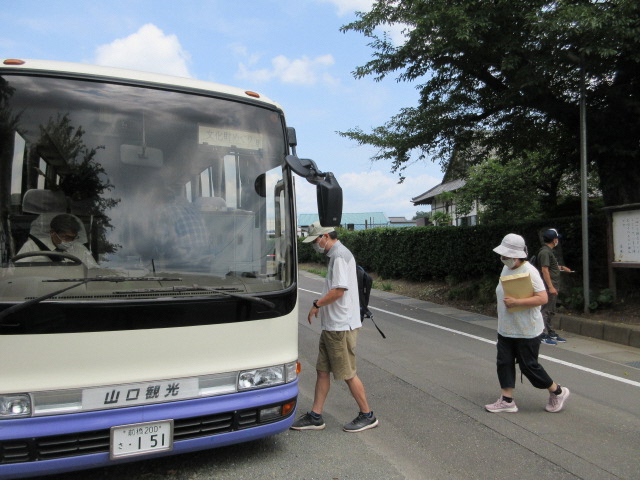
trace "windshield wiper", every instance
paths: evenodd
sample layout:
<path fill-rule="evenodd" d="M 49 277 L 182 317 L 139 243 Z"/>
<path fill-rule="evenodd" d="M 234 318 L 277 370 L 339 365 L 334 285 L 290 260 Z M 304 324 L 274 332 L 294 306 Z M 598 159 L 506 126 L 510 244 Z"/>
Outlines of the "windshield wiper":
<path fill-rule="evenodd" d="M 83 279 L 78 278 L 58 279 L 43 280 L 43 282 L 77 282 L 70 286 L 65 287 L 35 298 L 12 306 L 0 312 L 0 326 L 11 327 L 16 327 L 20 324 L 13 324 L 2 322 L 3 319 L 14 313 L 32 306 L 50 298 L 79 286 L 92 282 L 115 282 L 117 283 L 127 281 L 181 281 L 181 278 L 157 277 L 135 277 L 113 276 L 97 276 Z"/>
<path fill-rule="evenodd" d="M 259 297 L 227 291 L 224 287 L 210 287 L 193 285 L 191 286 L 177 286 L 157 288 L 147 288 L 113 292 L 120 294 L 145 293 L 155 293 L 188 292 L 192 292 L 205 291 L 224 295 L 260 304 L 268 307 L 274 309 L 276 305 L 272 302 Z"/>
<path fill-rule="evenodd" d="M 80 282 L 85 280 L 89 282 L 114 282 L 116 283 L 128 281 L 182 281 L 182 278 L 177 277 L 173 278 L 169 277 L 158 277 L 154 276 L 148 277 L 137 277 L 115 276 L 98 276 L 85 279 L 79 278 L 73 278 L 53 279 L 43 280 L 43 282 Z"/>

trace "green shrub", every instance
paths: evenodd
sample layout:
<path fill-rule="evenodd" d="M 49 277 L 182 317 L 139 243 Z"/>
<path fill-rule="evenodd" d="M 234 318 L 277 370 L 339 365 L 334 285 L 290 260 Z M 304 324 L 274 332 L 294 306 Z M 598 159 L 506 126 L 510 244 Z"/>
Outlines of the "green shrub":
<path fill-rule="evenodd" d="M 446 294 L 446 300 L 458 300 L 473 301 L 477 296 L 478 284 L 474 282 L 465 286 L 453 287 L 448 290 Z"/>
<path fill-rule="evenodd" d="M 557 251 L 563 254 L 563 263 L 580 272 L 582 267 L 581 222 L 580 217 L 570 217 L 551 221 L 534 221 L 510 224 L 492 225 L 397 228 L 378 228 L 360 231 L 339 231 L 339 238 L 353 253 L 358 263 L 368 271 L 373 271 L 385 278 L 401 278 L 414 281 L 450 278 L 457 281 L 482 278 L 487 274 L 495 281 L 502 267 L 498 256 L 493 250 L 507 233 L 518 233 L 524 237 L 531 254 L 537 253 L 541 245 L 540 230 L 550 227 L 556 228 L 562 233 L 561 248 Z M 607 282 L 606 244 L 606 222 L 604 216 L 590 217 L 589 232 L 589 246 L 591 254 L 590 270 L 593 281 Z M 301 262 L 310 257 L 315 261 L 321 261 L 322 257 L 311 250 L 309 246 L 299 244 Z"/>
<path fill-rule="evenodd" d="M 588 308 L 592 311 L 606 309 L 611 307 L 613 303 L 613 294 L 611 290 L 607 288 L 597 291 L 589 290 L 589 298 L 590 302 Z M 584 291 L 582 287 L 574 287 L 570 289 L 569 294 L 563 296 L 561 290 L 560 294 L 564 305 L 571 310 L 580 311 L 584 310 Z"/>
<path fill-rule="evenodd" d="M 533 221 L 509 224 L 493 225 L 392 228 L 379 228 L 360 231 L 348 231 L 339 229 L 339 238 L 353 253 L 358 264 L 385 279 L 402 279 L 419 282 L 435 279 L 443 279 L 452 287 L 451 297 L 469 299 L 484 304 L 496 303 L 495 290 L 502 267 L 499 256 L 492 251 L 507 233 L 518 233 L 524 237 L 530 254 L 536 254 L 541 246 L 540 230 L 556 227 L 563 237 L 559 247 L 555 252 L 563 258 L 562 263 L 576 270 L 577 274 L 563 276 L 562 300 L 569 309 L 581 311 L 584 301 L 581 288 L 576 288 L 581 279 L 582 261 L 581 217 L 571 217 L 543 221 Z M 602 215 L 589 217 L 590 275 L 592 286 L 599 294 L 590 296 L 593 308 L 605 308 L 612 304 L 612 294 L 607 289 L 599 290 L 607 286 L 608 272 L 607 266 L 606 219 Z M 298 245 L 299 262 L 326 264 L 326 257 L 315 252 L 309 244 L 303 244 L 300 238 Z M 470 280 L 474 282 L 474 287 L 457 288 L 457 284 Z M 384 285 L 378 283 L 376 288 L 385 289 Z"/>
<path fill-rule="evenodd" d="M 568 308 L 572 310 L 578 310 L 582 309 L 584 304 L 584 300 L 583 289 L 580 287 L 574 287 L 570 289 L 570 290 L 568 295 L 563 296 L 562 303 Z"/>
<path fill-rule="evenodd" d="M 477 302 L 484 305 L 489 304 L 495 304 L 497 300 L 496 297 L 496 287 L 498 282 L 497 278 L 492 276 L 486 275 L 478 281 L 477 299 L 476 297 Z"/>
<path fill-rule="evenodd" d="M 613 292 L 608 288 L 600 291 L 596 299 L 596 300 L 601 308 L 608 308 L 612 306 L 613 302 Z"/>

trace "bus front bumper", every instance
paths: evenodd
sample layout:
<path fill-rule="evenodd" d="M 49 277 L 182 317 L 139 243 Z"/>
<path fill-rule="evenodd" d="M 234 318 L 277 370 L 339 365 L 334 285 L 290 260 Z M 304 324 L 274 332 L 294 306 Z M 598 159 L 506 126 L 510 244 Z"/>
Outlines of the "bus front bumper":
<path fill-rule="evenodd" d="M 114 465 L 127 462 L 214 448 L 250 441 L 279 433 L 289 428 L 293 422 L 298 391 L 298 380 L 288 384 L 257 390 L 212 397 L 159 404 L 83 413 L 0 421 L 0 479 L 18 478 Z M 110 435 L 112 427 L 152 422 L 162 420 L 174 420 L 172 450 L 112 459 Z M 273 411 L 287 404 L 286 414 L 273 416 Z M 265 411 L 271 412 L 266 419 Z"/>

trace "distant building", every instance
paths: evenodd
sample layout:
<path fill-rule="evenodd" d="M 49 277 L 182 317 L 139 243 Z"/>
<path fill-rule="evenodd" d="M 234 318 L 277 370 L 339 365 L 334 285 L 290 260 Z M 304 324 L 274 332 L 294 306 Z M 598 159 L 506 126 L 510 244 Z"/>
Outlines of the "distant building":
<path fill-rule="evenodd" d="M 459 154 L 457 148 L 452 155 L 441 183 L 427 191 L 411 199 L 414 206 L 423 205 L 431 205 L 431 212 L 430 221 L 433 214 L 437 212 L 442 212 L 448 215 L 451 219 L 450 224 L 455 226 L 476 225 L 478 222 L 478 213 L 481 208 L 475 200 L 470 213 L 464 216 L 459 215 L 456 208 L 455 197 L 453 193 L 466 185 L 466 178 L 470 163 L 468 157 L 469 149 L 463 154 Z M 482 151 L 481 147 L 471 148 L 471 152 L 476 158 Z M 425 220 L 419 219 L 419 224 L 424 224 Z"/>
<path fill-rule="evenodd" d="M 343 213 L 341 220 L 341 227 L 350 230 L 363 230 L 372 228 L 389 227 L 400 227 L 415 226 L 415 221 L 408 220 L 403 217 L 387 217 L 383 212 L 364 212 L 362 213 Z M 305 235 L 309 225 L 319 219 L 318 214 L 298 214 L 298 229 Z"/>
<path fill-rule="evenodd" d="M 458 226 L 465 225 L 477 225 L 478 215 L 477 204 L 475 201 L 472 210 L 467 216 L 458 216 L 456 208 L 455 199 L 448 198 L 442 194 L 448 192 L 454 192 L 466 184 L 465 179 L 457 179 L 444 183 L 444 182 L 432 188 L 426 192 L 418 196 L 411 199 L 415 206 L 422 205 L 430 205 L 432 214 L 436 212 L 441 211 L 449 215 L 452 220 L 451 224 Z"/>
<path fill-rule="evenodd" d="M 416 221 L 414 220 L 408 220 L 404 217 L 389 217 L 389 226 L 394 227 L 411 227 L 416 226 Z"/>

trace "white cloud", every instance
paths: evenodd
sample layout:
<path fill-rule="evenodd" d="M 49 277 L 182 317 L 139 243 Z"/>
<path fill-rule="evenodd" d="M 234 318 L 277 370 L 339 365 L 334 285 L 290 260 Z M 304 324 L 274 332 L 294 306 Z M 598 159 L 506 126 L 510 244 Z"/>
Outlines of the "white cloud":
<path fill-rule="evenodd" d="M 250 53 L 248 47 L 241 44 L 235 43 L 230 46 L 231 51 L 238 57 L 242 58 L 247 65 L 253 65 L 257 64 L 260 59 L 260 55 L 255 53 Z"/>
<path fill-rule="evenodd" d="M 429 210 L 426 206 L 414 206 L 410 199 L 417 196 L 442 182 L 440 178 L 425 174 L 408 176 L 402 184 L 398 184 L 397 176 L 377 170 L 347 173 L 338 175 L 338 181 L 343 191 L 343 213 L 382 212 L 389 216 L 404 216 L 410 219 L 419 210 Z M 296 176 L 297 213 L 317 213 L 315 186 Z"/>
<path fill-rule="evenodd" d="M 406 42 L 407 36 L 406 34 L 414 28 L 406 24 L 402 23 L 386 25 L 381 29 L 386 32 L 392 41 L 394 45 L 399 46 L 403 45 Z"/>
<path fill-rule="evenodd" d="M 327 71 L 335 62 L 332 55 L 328 54 L 311 59 L 306 56 L 296 59 L 290 59 L 283 55 L 279 55 L 271 60 L 271 68 L 265 68 L 252 70 L 248 67 L 257 63 L 256 55 L 248 56 L 248 61 L 239 63 L 239 70 L 236 76 L 240 79 L 254 81 L 252 82 L 263 83 L 275 79 L 287 84 L 310 85 L 314 85 L 318 83 L 333 85 L 337 83 L 337 79 L 330 75 Z"/>
<path fill-rule="evenodd" d="M 97 47 L 95 57 L 96 64 L 172 75 L 184 77 L 191 77 L 187 65 L 191 57 L 182 47 L 176 35 L 168 35 L 156 26 L 152 24 L 145 24 L 138 31 L 124 38 L 117 39 L 110 43 Z"/>
<path fill-rule="evenodd" d="M 322 0 L 326 3 L 330 3 L 335 5 L 338 9 L 338 15 L 341 16 L 357 11 L 369 11 L 375 0 Z"/>
<path fill-rule="evenodd" d="M 244 80 L 248 80 L 257 83 L 264 83 L 269 81 L 273 76 L 272 72 L 267 69 L 250 70 L 242 63 L 240 63 L 238 73 L 236 74 L 236 78 Z"/>
<path fill-rule="evenodd" d="M 371 9 L 375 0 L 321 0 L 324 2 L 334 4 L 338 10 L 338 16 L 342 17 L 346 15 L 351 14 L 357 11 L 364 12 L 369 12 Z M 375 28 L 378 33 L 386 32 L 389 37 L 392 41 L 394 45 L 399 46 L 405 44 L 406 38 L 404 31 L 413 28 L 403 23 L 396 24 L 386 25 Z"/>

